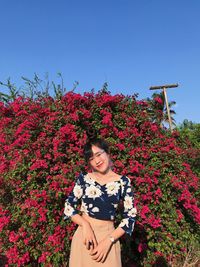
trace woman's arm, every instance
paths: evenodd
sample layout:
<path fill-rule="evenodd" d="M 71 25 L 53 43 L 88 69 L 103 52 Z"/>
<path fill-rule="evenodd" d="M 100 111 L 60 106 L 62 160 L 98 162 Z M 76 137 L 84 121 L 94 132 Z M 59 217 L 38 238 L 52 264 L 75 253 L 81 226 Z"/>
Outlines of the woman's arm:
<path fill-rule="evenodd" d="M 115 242 L 126 232 L 120 227 L 118 227 L 108 236 L 104 238 L 101 242 L 99 242 L 98 246 L 92 250 L 90 254 L 92 257 L 92 259 L 98 262 L 102 262 L 102 264 L 105 260 L 114 242 Z M 112 240 L 113 239 L 115 240 Z"/>
<path fill-rule="evenodd" d="M 78 214 L 77 214 L 71 217 L 71 219 L 72 221 L 82 227 L 83 231 L 83 242 L 87 249 L 93 249 L 97 247 L 97 241 L 95 235 L 91 226 L 90 223 L 81 216 Z"/>
<path fill-rule="evenodd" d="M 137 210 L 134 204 L 134 191 L 133 193 L 131 182 L 129 178 L 125 176 L 124 178 L 123 189 L 122 197 L 123 207 L 122 216 L 123 218 L 118 226 L 118 227 L 122 228 L 125 232 L 131 236 L 134 228 L 135 222 L 136 220 Z"/>
<path fill-rule="evenodd" d="M 82 227 L 83 231 L 83 242 L 86 246 L 88 250 L 90 248 L 94 248 L 97 246 L 97 242 L 93 231 L 89 223 L 83 217 L 79 215 L 79 213 L 77 209 L 78 204 L 80 204 L 84 191 L 84 183 L 83 178 L 81 173 L 78 178 L 77 178 L 74 186 L 73 189 L 67 198 L 65 202 L 64 215 L 64 219 L 70 219 L 75 223 Z"/>
<path fill-rule="evenodd" d="M 121 227 L 117 227 L 108 237 L 111 243 L 111 238 L 114 238 L 114 241 L 116 241 L 125 234 L 125 232 Z"/>

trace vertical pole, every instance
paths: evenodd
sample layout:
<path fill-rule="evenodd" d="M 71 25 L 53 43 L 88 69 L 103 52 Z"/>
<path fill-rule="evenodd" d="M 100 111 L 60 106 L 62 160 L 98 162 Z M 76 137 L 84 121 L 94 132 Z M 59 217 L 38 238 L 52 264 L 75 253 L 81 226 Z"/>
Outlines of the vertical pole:
<path fill-rule="evenodd" d="M 163 91 L 165 99 L 166 105 L 168 116 L 169 126 L 172 133 L 172 123 L 169 109 L 167 96 L 166 92 L 166 88 L 164 86 Z"/>
<path fill-rule="evenodd" d="M 165 85 L 157 86 L 152 86 L 148 89 L 153 90 L 162 89 L 163 91 L 164 96 L 167 110 L 168 116 L 169 125 L 171 133 L 172 133 L 172 121 L 171 119 L 169 107 L 167 97 L 166 89 L 171 88 L 179 87 L 178 86 L 178 84 L 169 84 Z"/>

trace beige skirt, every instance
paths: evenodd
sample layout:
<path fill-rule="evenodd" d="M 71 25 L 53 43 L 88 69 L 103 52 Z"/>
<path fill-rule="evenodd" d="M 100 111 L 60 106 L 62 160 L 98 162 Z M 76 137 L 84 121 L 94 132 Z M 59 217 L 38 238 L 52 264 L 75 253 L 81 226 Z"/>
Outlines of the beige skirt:
<path fill-rule="evenodd" d="M 122 267 L 121 260 L 121 253 L 120 244 L 119 240 L 115 243 L 112 245 L 111 249 L 108 254 L 106 259 L 103 263 L 93 260 L 89 254 L 89 251 L 83 243 L 82 228 L 83 227 L 79 226 L 78 227 L 73 236 L 71 244 L 71 247 L 69 263 L 69 267 Z M 114 225 L 112 221 L 104 221 L 95 219 L 90 217 L 86 215 L 83 215 L 85 219 L 87 219 L 89 222 L 95 234 L 97 241 L 98 242 L 99 242 L 107 236 L 112 233 L 114 229 Z"/>

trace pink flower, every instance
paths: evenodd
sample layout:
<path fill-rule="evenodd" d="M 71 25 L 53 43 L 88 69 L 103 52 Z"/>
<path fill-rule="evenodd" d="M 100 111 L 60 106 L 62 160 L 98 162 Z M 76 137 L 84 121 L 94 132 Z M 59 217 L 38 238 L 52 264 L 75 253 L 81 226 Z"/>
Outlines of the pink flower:
<path fill-rule="evenodd" d="M 150 210 L 148 206 L 144 205 L 142 208 L 141 213 L 140 211 L 140 215 L 142 219 L 146 219 L 146 214 L 150 212 Z"/>
<path fill-rule="evenodd" d="M 74 121 L 78 121 L 79 119 L 79 117 L 75 111 L 74 113 L 70 114 L 71 119 Z"/>
<path fill-rule="evenodd" d="M 27 238 L 23 239 L 24 244 L 27 245 L 29 244 L 30 238 Z"/>
<path fill-rule="evenodd" d="M 42 255 L 39 257 L 38 262 L 41 263 L 45 263 L 46 259 L 50 254 L 50 252 L 42 252 Z"/>
<path fill-rule="evenodd" d="M 156 219 L 153 214 L 148 220 L 148 222 L 151 226 L 151 227 L 155 229 L 161 226 L 161 219 L 160 218 Z"/>
<path fill-rule="evenodd" d="M 9 237 L 9 241 L 14 243 L 17 242 L 20 237 L 20 236 L 13 231 L 11 231 Z"/>
<path fill-rule="evenodd" d="M 160 104 L 163 104 L 163 100 L 159 97 L 155 97 L 154 100 L 155 101 Z"/>
<path fill-rule="evenodd" d="M 141 253 L 145 250 L 147 249 L 147 244 L 145 243 L 139 243 L 138 247 L 138 251 Z"/>
<path fill-rule="evenodd" d="M 116 145 L 120 151 L 122 151 L 126 148 L 125 147 L 124 145 L 120 143 L 121 144 L 118 144 Z"/>
<path fill-rule="evenodd" d="M 178 218 L 177 217 L 177 222 L 180 222 L 184 216 L 183 215 L 180 210 L 176 210 Z"/>
<path fill-rule="evenodd" d="M 162 192 L 160 188 L 159 188 L 155 191 L 155 195 L 159 197 L 160 199 L 162 196 Z"/>
<path fill-rule="evenodd" d="M 18 264 L 18 266 L 23 266 L 30 261 L 30 259 L 29 252 L 27 252 L 19 258 L 17 262 Z"/>
<path fill-rule="evenodd" d="M 13 264 L 11 263 L 16 263 L 18 258 L 18 250 L 16 244 L 15 246 L 8 249 L 5 254 L 8 259 L 8 263 Z"/>
<path fill-rule="evenodd" d="M 152 124 L 151 126 L 151 130 L 154 132 L 156 132 L 158 130 L 158 126 L 156 124 Z"/>
<path fill-rule="evenodd" d="M 155 251 L 154 254 L 157 256 L 163 256 L 163 253 L 159 251 Z"/>
<path fill-rule="evenodd" d="M 48 167 L 48 165 L 46 161 L 44 160 L 37 159 L 32 165 L 31 164 L 30 170 L 34 170 L 42 168 L 43 169 L 47 169 Z"/>
<path fill-rule="evenodd" d="M 40 209 L 39 207 L 38 213 L 40 214 L 39 221 L 42 222 L 46 222 L 47 218 L 46 220 L 46 214 L 48 210 L 41 207 Z"/>
<path fill-rule="evenodd" d="M 2 231 L 5 226 L 9 224 L 10 220 L 10 216 L 4 216 L 0 217 L 0 233 Z"/>
<path fill-rule="evenodd" d="M 108 126 L 112 127 L 113 125 L 112 118 L 112 114 L 106 110 L 105 111 L 104 109 L 100 111 L 100 113 L 103 117 L 102 120 L 102 124 L 108 125 Z"/>
<path fill-rule="evenodd" d="M 124 131 L 120 131 L 118 132 L 118 136 L 120 139 L 124 139 L 125 138 L 125 134 Z"/>

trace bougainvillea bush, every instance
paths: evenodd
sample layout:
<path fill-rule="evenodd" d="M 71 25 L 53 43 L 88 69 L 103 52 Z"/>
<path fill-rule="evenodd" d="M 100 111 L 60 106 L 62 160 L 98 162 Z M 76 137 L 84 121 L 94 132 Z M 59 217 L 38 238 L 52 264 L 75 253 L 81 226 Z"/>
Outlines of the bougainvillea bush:
<path fill-rule="evenodd" d="M 111 95 L 107 90 L 102 90 L 97 93 L 88 92 L 81 95 L 71 91 L 57 99 L 50 96 L 40 97 L 33 99 L 20 96 L 13 101 L 6 103 L 0 102 L 0 195 L 1 199 L 0 214 L 0 261 L 2 266 L 68 266 L 70 242 L 76 226 L 68 221 L 63 221 L 63 214 L 64 200 L 71 190 L 76 176 L 82 171 L 87 171 L 83 158 L 82 149 L 86 139 L 86 129 L 92 126 L 99 132 L 100 136 L 106 139 L 110 144 L 114 171 L 121 174 L 126 174 L 131 179 L 135 194 L 135 201 L 138 211 L 138 217 L 132 237 L 125 236 L 121 237 L 123 266 L 161 266 L 158 261 L 164 261 L 169 264 L 177 264 L 183 260 L 190 245 L 198 243 L 200 219 L 198 177 L 194 175 L 190 167 L 182 158 L 183 150 L 178 144 L 180 140 L 177 131 L 172 134 L 165 129 L 161 129 L 156 122 L 152 122 L 149 102 L 137 99 L 137 95 L 128 96 L 120 95 Z"/>

